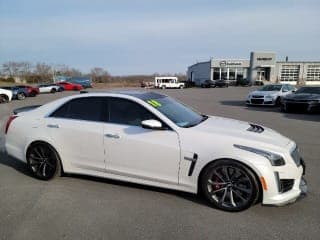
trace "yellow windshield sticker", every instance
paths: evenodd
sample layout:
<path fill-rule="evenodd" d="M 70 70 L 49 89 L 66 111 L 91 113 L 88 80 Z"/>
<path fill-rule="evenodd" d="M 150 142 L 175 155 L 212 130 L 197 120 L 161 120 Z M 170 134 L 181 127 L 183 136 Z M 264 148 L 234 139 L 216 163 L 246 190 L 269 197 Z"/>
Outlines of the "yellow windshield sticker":
<path fill-rule="evenodd" d="M 151 99 L 147 101 L 149 104 L 156 108 L 157 107 L 161 107 L 162 106 L 161 103 L 158 102 L 158 101 Z"/>

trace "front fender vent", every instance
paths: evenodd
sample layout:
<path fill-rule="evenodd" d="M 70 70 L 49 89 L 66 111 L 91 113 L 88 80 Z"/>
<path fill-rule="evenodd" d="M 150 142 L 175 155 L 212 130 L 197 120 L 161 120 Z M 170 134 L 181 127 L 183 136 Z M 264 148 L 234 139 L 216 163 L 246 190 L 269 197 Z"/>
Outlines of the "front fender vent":
<path fill-rule="evenodd" d="M 264 130 L 265 129 L 261 126 L 254 124 L 250 124 L 250 127 L 246 130 L 249 131 L 257 133 L 262 133 Z"/>

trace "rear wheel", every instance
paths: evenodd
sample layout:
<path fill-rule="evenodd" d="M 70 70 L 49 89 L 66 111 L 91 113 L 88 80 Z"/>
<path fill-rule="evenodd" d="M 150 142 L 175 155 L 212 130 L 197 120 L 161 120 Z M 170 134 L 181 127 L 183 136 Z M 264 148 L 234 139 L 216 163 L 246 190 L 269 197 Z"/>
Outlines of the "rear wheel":
<path fill-rule="evenodd" d="M 53 178 L 58 175 L 61 175 L 61 168 L 60 159 L 57 152 L 56 153 L 55 149 L 48 144 L 44 143 L 40 142 L 42 143 L 36 143 L 30 146 L 27 152 L 27 163 L 30 170 L 35 177 L 42 180 L 49 180 Z"/>
<path fill-rule="evenodd" d="M 50 92 L 54 94 L 55 92 L 56 94 L 56 89 L 54 88 L 52 88 Z"/>
<path fill-rule="evenodd" d="M 37 94 L 38 93 L 34 91 L 33 90 L 30 94 L 31 97 L 35 97 Z"/>
<path fill-rule="evenodd" d="M 17 99 L 20 100 L 24 100 L 26 97 L 26 95 L 22 92 L 17 94 Z"/>
<path fill-rule="evenodd" d="M 206 167 L 201 177 L 201 187 L 204 194 L 208 201 L 215 207 L 219 209 L 232 212 L 245 210 L 255 203 L 259 196 L 259 184 L 253 172 L 241 163 L 231 160 L 221 160 L 213 163 Z"/>

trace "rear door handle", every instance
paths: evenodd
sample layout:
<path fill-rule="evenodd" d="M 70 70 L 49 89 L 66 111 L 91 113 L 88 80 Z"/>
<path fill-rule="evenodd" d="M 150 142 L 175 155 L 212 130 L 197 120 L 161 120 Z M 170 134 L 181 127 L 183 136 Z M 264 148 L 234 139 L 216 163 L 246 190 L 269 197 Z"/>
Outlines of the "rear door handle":
<path fill-rule="evenodd" d="M 105 137 L 118 139 L 121 137 L 117 134 L 105 134 Z"/>
<path fill-rule="evenodd" d="M 55 124 L 48 124 L 47 127 L 50 128 L 59 128 L 59 125 Z"/>

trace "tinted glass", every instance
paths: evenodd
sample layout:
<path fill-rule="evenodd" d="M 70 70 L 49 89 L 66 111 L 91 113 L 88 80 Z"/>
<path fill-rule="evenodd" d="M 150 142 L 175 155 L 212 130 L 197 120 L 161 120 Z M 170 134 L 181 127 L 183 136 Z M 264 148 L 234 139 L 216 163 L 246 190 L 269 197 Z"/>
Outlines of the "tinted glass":
<path fill-rule="evenodd" d="M 53 117 L 75 119 L 93 121 L 102 121 L 103 110 L 102 107 L 102 98 L 92 97 L 87 97 L 85 98 L 80 98 L 72 100 L 61 107 L 52 114 L 50 115 Z"/>
<path fill-rule="evenodd" d="M 305 93 L 316 94 L 320 94 L 320 87 L 304 87 L 300 88 L 300 89 L 295 92 L 297 93 Z"/>
<path fill-rule="evenodd" d="M 259 89 L 259 91 L 280 91 L 282 87 L 282 85 L 267 85 Z"/>
<path fill-rule="evenodd" d="M 142 106 L 132 101 L 126 100 L 127 99 L 115 98 L 110 98 L 109 101 L 109 122 L 113 123 L 129 125 L 139 126 L 141 125 L 141 121 L 146 120 L 153 119 L 157 119 L 155 116 Z"/>

